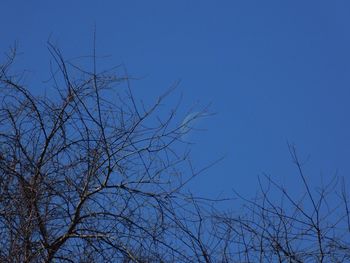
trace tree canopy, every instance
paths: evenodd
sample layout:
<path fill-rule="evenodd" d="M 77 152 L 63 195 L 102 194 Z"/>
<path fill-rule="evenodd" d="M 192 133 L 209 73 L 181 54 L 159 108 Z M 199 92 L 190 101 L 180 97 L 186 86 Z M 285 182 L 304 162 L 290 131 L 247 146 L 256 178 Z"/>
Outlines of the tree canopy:
<path fill-rule="evenodd" d="M 157 98 L 153 105 L 142 104 L 133 94 L 128 75 L 119 67 L 109 70 L 98 71 L 96 67 L 96 55 L 92 54 L 90 69 L 66 60 L 58 48 L 49 43 L 49 50 L 54 62 L 49 83 L 43 89 L 50 87 L 53 91 L 48 95 L 35 95 L 22 79 L 22 73 L 14 73 L 11 68 L 15 62 L 16 50 L 12 49 L 0 68 L 0 248 L 0 262 L 7 262 L 347 262 L 350 258 L 349 234 L 350 226 L 347 191 L 342 183 L 335 180 L 315 191 L 308 183 L 294 146 L 289 147 L 305 195 L 295 198 L 288 190 L 269 177 L 262 180 L 255 198 L 250 200 L 236 194 L 244 206 L 234 213 L 215 208 L 219 201 L 200 198 L 186 189 L 186 184 L 200 173 L 192 165 L 184 135 L 192 130 L 192 121 L 209 115 L 206 108 L 184 118 L 177 118 L 177 107 L 172 108 L 165 113 L 161 106 L 171 94 L 171 90 Z M 283 198 L 278 202 L 268 194 L 272 188 Z M 235 204 L 233 197 L 229 204 L 234 208 Z"/>

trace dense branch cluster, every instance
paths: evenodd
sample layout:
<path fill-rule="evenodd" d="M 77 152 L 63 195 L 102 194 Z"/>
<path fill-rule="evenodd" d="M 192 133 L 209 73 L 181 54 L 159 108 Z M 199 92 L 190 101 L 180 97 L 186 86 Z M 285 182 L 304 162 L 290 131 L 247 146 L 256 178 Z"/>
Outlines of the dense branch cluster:
<path fill-rule="evenodd" d="M 148 108 L 137 105 L 129 88 L 121 85 L 127 81 L 126 77 L 118 77 L 107 72 L 96 72 L 95 61 L 93 71 L 89 72 L 64 60 L 58 49 L 50 44 L 49 49 L 58 68 L 52 72 L 52 82 L 59 97 L 54 98 L 33 96 L 27 87 L 21 84 L 18 76 L 10 75 L 10 68 L 15 54 L 10 55 L 7 62 L 1 68 L 0 151 L 1 155 L 0 166 L 0 222 L 1 262 L 35 262 L 59 260 L 63 262 L 82 262 L 124 260 L 140 261 L 139 258 L 171 260 L 180 257 L 183 253 L 171 239 L 171 235 L 180 234 L 175 231 L 174 213 L 186 202 L 177 205 L 176 199 L 184 200 L 180 190 L 193 174 L 185 178 L 177 167 L 187 162 L 187 153 L 181 154 L 173 144 L 181 139 L 184 130 L 181 126 L 187 124 L 174 125 L 174 111 L 164 119 L 157 118 L 157 111 L 165 96 L 160 97 L 154 105 Z M 200 118 L 201 112 L 191 118 Z"/>

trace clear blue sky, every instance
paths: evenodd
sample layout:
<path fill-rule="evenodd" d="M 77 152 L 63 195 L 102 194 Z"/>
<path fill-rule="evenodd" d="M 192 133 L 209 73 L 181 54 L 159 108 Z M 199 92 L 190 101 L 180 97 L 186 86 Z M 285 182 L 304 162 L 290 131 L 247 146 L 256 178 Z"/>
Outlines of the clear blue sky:
<path fill-rule="evenodd" d="M 200 126 L 209 130 L 192 136 L 197 143 L 193 151 L 195 162 L 200 165 L 226 154 L 226 159 L 197 179 L 195 187 L 203 193 L 212 194 L 216 192 L 230 193 L 230 189 L 234 188 L 249 194 L 254 192 L 257 174 L 267 173 L 295 188 L 297 179 L 286 144 L 287 140 L 296 144 L 302 157 L 310 156 L 306 169 L 309 180 L 319 182 L 322 175 L 326 178 L 338 171 L 339 176 L 349 177 L 350 167 L 350 2 L 346 0 L 284 1 L 257 0 L 197 1 L 184 0 L 170 1 L 140 1 L 25 1 L 7 0 L 1 2 L 0 29 L 0 49 L 2 53 L 16 40 L 22 53 L 19 60 L 19 67 L 30 69 L 34 77 L 43 80 L 48 76 L 47 68 L 49 56 L 45 43 L 50 36 L 67 57 L 91 54 L 93 29 L 95 22 L 97 27 L 97 48 L 99 53 L 113 55 L 106 65 L 125 63 L 130 73 L 144 78 L 133 85 L 137 88 L 145 90 L 144 96 L 154 96 L 165 90 L 176 80 L 182 80 L 179 90 L 185 95 L 184 105 L 190 105 L 193 101 L 203 105 L 212 102 L 212 111 L 219 113 L 215 117 L 201 122 Z M 42 88 L 38 85 L 34 88 L 40 92 Z"/>

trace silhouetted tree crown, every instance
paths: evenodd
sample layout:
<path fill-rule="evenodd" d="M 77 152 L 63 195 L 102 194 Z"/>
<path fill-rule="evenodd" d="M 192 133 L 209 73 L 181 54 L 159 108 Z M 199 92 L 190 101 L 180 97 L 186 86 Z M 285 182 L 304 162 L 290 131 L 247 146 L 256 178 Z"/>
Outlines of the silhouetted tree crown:
<path fill-rule="evenodd" d="M 297 168 L 298 177 L 305 192 L 300 198 L 293 198 L 289 191 L 268 177 L 260 182 L 260 187 L 254 199 L 246 199 L 237 194 L 244 204 L 242 209 L 231 213 L 214 208 L 218 201 L 199 198 L 187 192 L 185 185 L 200 172 L 192 167 L 183 135 L 191 130 L 191 121 L 208 115 L 206 108 L 179 120 L 176 106 L 165 114 L 160 107 L 172 92 L 167 92 L 158 98 L 152 106 L 145 106 L 133 94 L 128 75 L 120 68 L 98 72 L 96 65 L 96 55 L 91 56 L 91 69 L 82 67 L 65 59 L 57 48 L 49 43 L 48 47 L 53 59 L 50 81 L 39 88 L 43 91 L 49 87 L 51 96 L 35 95 L 22 79 L 22 74 L 16 74 L 11 70 L 16 56 L 15 48 L 10 52 L 0 67 L 0 262 L 242 262 L 348 262 L 350 258 L 349 230 L 350 224 L 347 192 L 341 183 L 333 181 L 315 191 L 308 183 L 294 146 L 290 146 L 291 155 Z M 271 188 L 280 193 L 281 199 L 277 202 L 268 194 Z M 236 207 L 234 198 L 229 206 Z"/>

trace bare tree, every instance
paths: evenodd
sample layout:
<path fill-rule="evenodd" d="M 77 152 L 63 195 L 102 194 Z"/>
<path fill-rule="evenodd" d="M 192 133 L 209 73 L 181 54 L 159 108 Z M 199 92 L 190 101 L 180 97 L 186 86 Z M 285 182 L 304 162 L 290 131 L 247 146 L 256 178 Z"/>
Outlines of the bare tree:
<path fill-rule="evenodd" d="M 350 218 L 347 193 L 344 182 L 333 181 L 315 190 L 310 186 L 294 147 L 290 146 L 291 155 L 298 171 L 299 179 L 305 191 L 301 197 L 295 197 L 290 191 L 267 176 L 260 183 L 260 190 L 252 201 L 237 194 L 244 207 L 237 212 L 224 212 L 217 208 L 218 201 L 195 197 L 187 191 L 185 185 L 203 170 L 197 171 L 192 167 L 183 134 L 190 131 L 192 121 L 207 115 L 206 108 L 185 118 L 177 118 L 177 106 L 164 114 L 164 101 L 171 92 L 161 95 L 151 107 L 136 99 L 132 92 L 127 74 L 118 68 L 106 71 L 98 71 L 96 65 L 96 54 L 91 55 L 91 70 L 65 59 L 56 47 L 48 44 L 54 62 L 50 82 L 53 87 L 47 96 L 34 95 L 23 81 L 20 74 L 15 74 L 11 68 L 17 53 L 13 49 L 0 68 L 0 262 L 126 262 L 350 262 Z M 276 202 L 276 192 L 281 195 Z"/>
<path fill-rule="evenodd" d="M 205 110 L 198 112 L 184 123 L 176 119 L 176 107 L 165 116 L 164 109 L 158 111 L 169 92 L 160 97 L 152 106 L 147 106 L 136 100 L 131 91 L 128 75 L 124 74 L 118 75 L 118 68 L 108 71 L 97 71 L 95 53 L 92 57 L 91 71 L 65 60 L 57 48 L 49 43 L 49 50 L 55 63 L 52 69 L 51 82 L 56 93 L 50 90 L 51 96 L 35 96 L 21 79 L 21 75 L 12 73 L 11 69 L 15 56 L 15 50 L 9 53 L 0 70 L 1 95 L 0 123 L 0 262 L 183 262 L 192 262 L 194 254 L 190 247 L 184 246 L 190 230 L 180 226 L 181 220 L 190 216 L 188 210 L 194 200 L 183 192 L 184 185 L 198 173 L 191 167 L 186 147 L 181 146 L 184 133 L 189 132 L 188 123 L 207 114 Z"/>
<path fill-rule="evenodd" d="M 223 252 L 226 256 L 226 262 L 350 262 L 350 217 L 348 203 L 348 194 L 346 190 L 344 181 L 339 181 L 339 177 L 334 177 L 330 182 L 315 189 L 311 187 L 303 170 L 303 164 L 298 157 L 294 146 L 289 145 L 290 153 L 299 173 L 295 179 L 301 182 L 301 189 L 305 190 L 299 197 L 295 197 L 295 189 L 289 189 L 277 183 L 269 176 L 264 176 L 265 180 L 259 181 L 260 189 L 255 199 L 247 199 L 236 192 L 237 199 L 243 201 L 243 208 L 237 213 L 228 214 L 218 213 L 213 219 L 212 223 L 216 229 L 215 234 L 222 242 L 222 246 L 226 248 Z"/>

